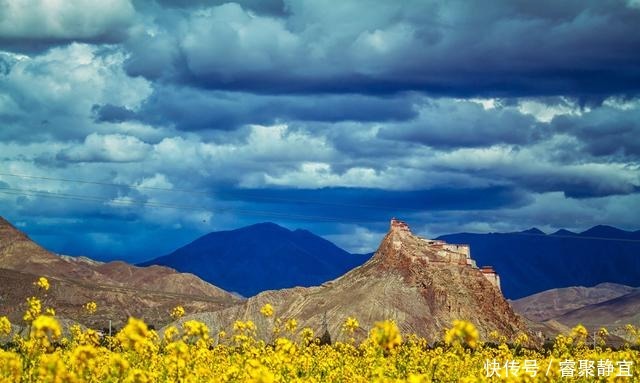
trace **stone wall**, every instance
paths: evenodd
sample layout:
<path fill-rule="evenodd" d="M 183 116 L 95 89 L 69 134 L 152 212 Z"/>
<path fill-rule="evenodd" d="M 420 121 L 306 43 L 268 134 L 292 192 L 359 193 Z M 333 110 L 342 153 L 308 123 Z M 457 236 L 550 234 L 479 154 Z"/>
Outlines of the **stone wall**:
<path fill-rule="evenodd" d="M 425 259 L 430 262 L 454 264 L 478 269 L 476 261 L 471 258 L 470 246 L 466 244 L 449 244 L 441 240 L 428 239 L 417 237 L 424 245 L 418 245 L 429 249 L 431 253 L 435 253 L 436 257 L 429 257 Z M 500 279 L 498 275 L 491 266 L 483 266 L 480 270 L 485 277 L 490 282 L 500 290 Z M 401 232 L 411 233 L 409 226 L 404 222 L 396 218 L 392 218 L 390 224 L 391 230 L 395 230 Z M 399 241 L 393 245 L 399 250 L 401 246 L 401 242 Z"/>
<path fill-rule="evenodd" d="M 499 276 L 491 266 L 483 266 L 480 270 L 488 281 L 492 283 L 495 287 L 501 290 L 500 284 L 500 280 Z"/>

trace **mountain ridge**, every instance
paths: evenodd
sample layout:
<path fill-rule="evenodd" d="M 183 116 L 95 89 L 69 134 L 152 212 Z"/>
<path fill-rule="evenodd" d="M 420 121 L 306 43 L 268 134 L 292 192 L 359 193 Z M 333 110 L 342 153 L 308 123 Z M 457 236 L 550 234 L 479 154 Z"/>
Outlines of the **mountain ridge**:
<path fill-rule="evenodd" d="M 374 253 L 350 254 L 323 238 L 303 229 L 289 230 L 269 221 L 237 229 L 208 233 L 166 255 L 137 264 L 144 266 L 159 264 L 172 267 L 183 272 L 191 272 L 210 282 L 227 290 L 238 292 L 245 296 L 252 296 L 261 291 L 299 286 L 306 287 L 320 284 L 338 276 L 369 259 Z M 613 265 L 598 264 L 594 279 L 569 278 L 565 281 L 564 275 L 546 276 L 546 270 L 553 269 L 553 263 L 568 258 L 575 263 L 584 261 L 571 253 L 572 244 L 566 242 L 575 239 L 587 259 L 593 258 L 589 254 L 596 251 L 595 257 L 601 257 L 611 248 L 620 247 L 619 239 L 624 239 L 623 248 L 635 247 L 634 236 L 640 237 L 640 231 L 632 232 L 604 225 L 598 225 L 578 233 L 562 229 L 548 235 L 536 228 L 515 232 L 479 234 L 475 233 L 448 234 L 437 238 L 459 243 L 471 243 L 475 258 L 485 264 L 491 264 L 504 276 L 504 292 L 507 297 L 516 299 L 549 289 L 582 285 L 592 285 L 603 282 L 617 282 L 623 284 L 640 284 L 640 275 L 622 275 L 617 273 Z M 216 240 L 220 235 L 232 236 L 238 233 L 251 234 L 257 228 L 260 233 L 271 232 L 271 238 L 255 246 L 247 247 L 247 243 L 256 240 L 243 238 L 240 248 L 215 249 L 216 244 L 196 249 L 200 244 Z M 494 254 L 512 246 L 522 250 L 527 257 L 523 262 L 531 268 L 517 267 L 513 251 L 504 260 Z M 467 238 L 494 236 L 497 242 L 489 247 L 482 243 L 478 247 L 476 242 Z M 318 267 L 307 265 L 305 269 L 296 268 L 297 263 L 306 258 Z M 538 278 L 529 284 L 517 282 L 522 275 L 530 278 L 535 274 Z M 248 288 L 241 286 L 248 279 L 253 280 L 264 279 Z M 584 241 L 596 241 L 601 239 L 604 244 L 592 248 Z M 268 280 L 268 275 L 278 275 L 285 278 L 275 282 Z M 539 258 L 539 252 L 554 254 L 546 260 Z M 539 242 L 543 243 L 543 251 L 534 252 L 530 250 L 540 246 Z M 260 276 L 255 270 L 272 270 Z M 615 238 L 595 237 L 594 235 L 611 235 Z M 284 259 L 279 259 L 287 253 L 296 254 Z M 286 238 L 281 241 L 272 241 L 277 238 Z M 322 254 L 331 254 L 326 260 Z M 292 243 L 290 237 L 297 237 Z M 350 260 L 345 266 L 343 260 Z M 320 246 L 313 241 L 321 241 Z M 306 251 L 309 246 L 314 251 Z M 269 265 L 270 261 L 279 265 Z M 289 245 L 282 245 L 289 240 Z M 236 264 L 242 262 L 242 267 Z"/>
<path fill-rule="evenodd" d="M 166 255 L 137 264 L 143 267 L 156 264 L 172 267 L 183 272 L 191 272 L 221 288 L 247 296 L 252 296 L 262 291 L 299 286 L 307 287 L 320 284 L 341 275 L 366 261 L 367 255 L 350 254 L 329 241 L 303 229 L 290 230 L 271 222 L 264 222 L 236 229 L 208 233 Z"/>
<path fill-rule="evenodd" d="M 607 343 L 616 347 L 620 347 L 626 342 L 631 342 L 635 341 L 626 328 L 627 323 L 636 327 L 640 327 L 640 288 L 610 283 L 602 283 L 591 287 L 577 286 L 549 290 L 510 302 L 514 310 L 527 319 L 530 328 L 543 332 L 549 339 L 553 339 L 558 333 L 568 334 L 573 327 L 579 324 L 585 326 L 590 334 L 602 328 L 606 328 L 610 335 L 607 339 Z"/>
<path fill-rule="evenodd" d="M 403 331 L 424 336 L 431 340 L 441 339 L 444 329 L 450 327 L 454 319 L 465 319 L 475 324 L 483 338 L 487 339 L 490 332 L 496 330 L 512 339 L 520 333 L 529 333 L 525 323 L 511 308 L 502 295 L 497 284 L 464 253 L 464 249 L 453 251 L 456 245 L 445 244 L 415 236 L 407 226 L 402 226 L 397 220 L 392 222 L 390 229 L 372 258 L 341 276 L 318 286 L 264 291 L 235 306 L 216 312 L 201 313 L 187 316 L 180 321 L 195 319 L 202 321 L 215 331 L 231 327 L 233 319 L 252 320 L 258 324 L 266 325 L 259 309 L 266 303 L 273 305 L 277 316 L 283 318 L 297 318 L 300 327 L 308 326 L 318 334 L 328 331 L 333 339 L 341 339 L 340 326 L 348 316 L 355 316 L 361 324 L 360 336 L 366 336 L 366 331 L 374 322 L 385 319 L 394 319 Z"/>
<path fill-rule="evenodd" d="M 510 302 L 515 311 L 531 320 L 540 322 L 553 319 L 572 311 L 589 305 L 601 303 L 624 295 L 636 290 L 638 288 L 619 284 L 604 282 L 591 287 L 577 286 L 551 289 L 522 298 Z"/>
<path fill-rule="evenodd" d="M 604 225 L 598 225 L 578 233 L 529 234 L 521 232 L 478 234 L 474 233 L 461 233 L 444 235 L 437 238 L 450 242 L 465 243 L 470 245 L 476 259 L 480 262 L 493 265 L 496 270 L 503 275 L 503 291 L 508 298 L 517 299 L 550 289 L 577 286 L 591 286 L 604 282 L 610 282 L 633 286 L 640 286 L 640 257 L 636 256 L 640 251 L 640 231 L 628 231 Z M 621 267 L 626 271 L 622 274 Z"/>
<path fill-rule="evenodd" d="M 623 334 L 627 330 L 623 329 L 626 324 L 640 325 L 640 289 L 636 288 L 628 293 L 605 301 L 583 306 L 565 313 L 553 319 L 570 326 L 574 326 L 580 323 L 592 329 L 601 327 L 605 327 Z"/>
<path fill-rule="evenodd" d="M 125 323 L 128 316 L 137 316 L 159 325 L 170 321 L 168 310 L 179 304 L 184 304 L 187 309 L 192 311 L 218 309 L 238 303 L 239 299 L 227 292 L 202 280 L 191 274 L 179 273 L 171 268 L 160 266 L 142 268 L 119 261 L 99 262 L 83 257 L 58 256 L 40 246 L 4 218 L 0 217 L 0 280 L 0 295 L 4 302 L 0 309 L 0 315 L 7 315 L 18 324 L 22 317 L 15 309 L 23 306 L 26 297 L 37 293 L 33 283 L 40 275 L 51 279 L 51 288 L 46 297 L 46 304 L 55 308 L 59 316 L 79 320 L 84 324 L 102 328 L 111 320 L 115 326 Z M 94 315 L 88 316 L 83 313 L 82 305 L 89 301 L 96 301 L 100 310 Z"/>

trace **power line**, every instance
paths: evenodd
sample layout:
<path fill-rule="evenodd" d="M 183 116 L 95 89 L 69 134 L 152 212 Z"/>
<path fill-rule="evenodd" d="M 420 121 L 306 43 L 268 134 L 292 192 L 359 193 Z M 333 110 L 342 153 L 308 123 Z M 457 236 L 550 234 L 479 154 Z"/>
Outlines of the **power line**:
<path fill-rule="evenodd" d="M 225 191 L 218 191 L 213 193 L 206 191 L 198 190 L 167 188 L 114 183 L 98 181 L 38 176 L 0 172 L 0 176 L 63 182 L 115 187 L 139 190 L 148 190 L 168 192 L 175 192 L 202 195 L 213 197 L 216 195 L 235 197 L 236 198 L 231 200 L 260 200 L 278 202 L 286 202 L 300 204 L 325 205 L 328 206 L 374 209 L 416 211 L 421 211 L 422 209 L 407 207 L 399 207 L 378 205 L 338 203 L 334 202 L 297 199 L 277 197 L 259 196 L 252 194 L 236 193 Z"/>
<path fill-rule="evenodd" d="M 612 241 L 635 242 L 640 242 L 640 240 L 636 239 L 626 238 L 612 238 L 591 236 L 573 235 L 562 235 L 539 233 L 531 233 L 513 232 L 511 233 L 496 233 L 494 234 L 507 235 L 512 235 L 531 236 L 535 237 L 556 238 L 567 238 L 576 239 L 595 240 Z"/>
<path fill-rule="evenodd" d="M 261 216 L 275 218 L 310 221 L 363 223 L 367 221 L 350 218 L 343 218 L 324 216 L 316 216 L 247 209 L 232 207 L 214 207 L 190 205 L 184 205 L 134 200 L 116 200 L 95 196 L 91 196 L 63 193 L 40 191 L 35 190 L 0 187 L 0 193 L 4 194 L 36 197 L 40 197 L 103 203 L 114 205 L 127 206 L 138 206 L 154 208 L 165 208 L 181 210 L 198 211 L 212 211 L 222 213 L 230 212 L 242 215 Z"/>
<path fill-rule="evenodd" d="M 8 173 L 0 172 L 0 176 L 5 176 L 29 179 L 33 179 L 53 181 L 67 182 L 105 186 L 122 187 L 130 189 L 140 189 L 175 192 L 180 192 L 198 194 L 208 194 L 208 192 L 183 189 L 166 188 L 123 184 L 112 183 L 106 182 L 74 179 L 58 178 L 50 177 Z"/>
<path fill-rule="evenodd" d="M 182 205 L 157 202 L 150 202 L 131 200 L 112 200 L 101 197 L 12 188 L 0 187 L 0 193 L 7 194 L 18 194 L 28 196 L 79 200 L 83 201 L 108 203 L 113 205 L 130 206 L 141 206 L 155 208 L 166 208 L 184 210 L 228 212 L 233 212 L 243 215 L 260 216 L 307 221 L 362 223 L 371 222 L 366 220 L 353 218 L 343 218 L 285 213 L 228 207 L 213 207 Z M 217 195 L 239 196 L 245 198 L 236 198 L 235 201 L 243 201 L 249 196 L 249 200 L 253 199 L 271 201 L 304 204 L 388 210 L 423 211 L 424 209 L 361 204 L 349 204 L 321 201 L 317 201 L 250 195 L 227 192 L 211 192 L 195 190 L 156 187 L 87 180 L 39 176 L 0 172 L 0 176 L 84 184 L 124 188 L 131 189 L 186 193 L 213 197 Z M 627 242 L 638 243 L 639 239 L 621 238 L 613 238 L 576 235 L 552 235 L 541 233 L 510 232 L 512 233 L 496 233 L 501 234 L 531 236 L 550 238 L 566 238 L 592 240 Z"/>

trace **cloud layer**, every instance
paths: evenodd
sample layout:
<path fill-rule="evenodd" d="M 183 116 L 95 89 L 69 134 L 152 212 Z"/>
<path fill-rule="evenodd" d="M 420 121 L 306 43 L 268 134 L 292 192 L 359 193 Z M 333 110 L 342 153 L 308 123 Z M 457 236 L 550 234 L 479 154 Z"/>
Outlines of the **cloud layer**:
<path fill-rule="evenodd" d="M 138 260 L 167 252 L 202 233 L 267 220 L 320 233 L 353 251 L 373 251 L 391 215 L 403 216 L 428 236 L 459 231 L 519 230 L 528 227 L 583 229 L 596 224 L 610 224 L 629 229 L 640 229 L 638 217 L 630 208 L 640 199 L 640 32 L 640 9 L 629 1 L 495 2 L 488 4 L 419 1 L 376 3 L 361 1 L 332 2 L 291 0 L 275 1 L 195 2 L 136 0 L 49 2 L 27 8 L 22 0 L 0 0 L 0 139 L 0 211 L 56 251 L 107 258 L 122 257 Z"/>

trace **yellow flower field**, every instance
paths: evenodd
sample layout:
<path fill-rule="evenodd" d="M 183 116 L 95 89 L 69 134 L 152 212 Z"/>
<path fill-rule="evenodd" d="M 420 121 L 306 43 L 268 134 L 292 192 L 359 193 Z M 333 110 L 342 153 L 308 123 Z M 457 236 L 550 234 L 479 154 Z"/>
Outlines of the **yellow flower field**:
<path fill-rule="evenodd" d="M 640 360 L 640 353 L 631 346 L 616 351 L 600 346 L 589 348 L 586 341 L 586 330 L 580 325 L 569 336 L 559 336 L 551 348 L 534 350 L 523 347 L 527 340 L 524 335 L 512 345 L 482 343 L 474 326 L 470 322 L 456 321 L 440 340 L 429 340 L 401 333 L 393 321 L 378 322 L 363 342 L 356 343 L 350 335 L 360 326 L 356 318 L 348 318 L 342 327 L 344 341 L 322 344 L 309 328 L 299 328 L 294 318 L 283 320 L 284 330 L 276 329 L 278 307 L 266 306 L 262 313 L 265 317 L 274 318 L 273 338 L 267 341 L 256 338 L 256 325 L 250 321 L 238 321 L 226 332 L 212 333 L 205 324 L 192 320 L 186 321 L 178 328 L 170 326 L 160 334 L 149 329 L 142 321 L 131 318 L 125 327 L 113 337 L 106 337 L 93 330 L 73 326 L 70 337 L 63 338 L 60 325 L 53 315 L 39 313 L 34 298 L 30 298 L 27 307 L 28 334 L 16 335 L 3 345 L 0 341 L 0 382 L 350 382 L 640 382 L 637 364 Z M 5 339 L 12 329 L 8 320 L 0 316 L 0 339 Z M 166 315 L 181 316 L 185 310 L 179 308 Z"/>

